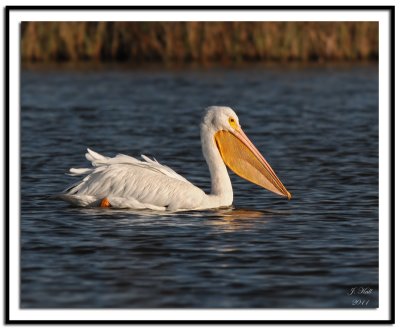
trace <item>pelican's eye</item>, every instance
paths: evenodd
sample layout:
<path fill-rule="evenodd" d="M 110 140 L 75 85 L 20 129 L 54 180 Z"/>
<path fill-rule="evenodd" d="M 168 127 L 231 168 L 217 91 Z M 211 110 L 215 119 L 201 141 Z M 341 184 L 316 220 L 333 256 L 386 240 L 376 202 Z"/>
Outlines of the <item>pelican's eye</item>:
<path fill-rule="evenodd" d="M 231 127 L 235 128 L 235 130 L 238 126 L 234 118 L 230 117 L 228 120 Z"/>

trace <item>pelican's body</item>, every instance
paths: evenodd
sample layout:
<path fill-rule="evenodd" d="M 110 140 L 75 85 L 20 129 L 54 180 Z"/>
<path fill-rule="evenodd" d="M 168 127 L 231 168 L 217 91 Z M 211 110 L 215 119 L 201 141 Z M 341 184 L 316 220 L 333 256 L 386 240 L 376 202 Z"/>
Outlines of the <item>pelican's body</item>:
<path fill-rule="evenodd" d="M 76 206 L 109 206 L 117 208 L 149 209 L 174 211 L 185 210 L 198 210 L 230 206 L 233 201 L 233 190 L 225 163 L 238 175 L 254 183 L 264 187 L 276 193 L 290 198 L 290 194 L 279 180 L 269 165 L 242 131 L 237 116 L 231 108 L 214 106 L 206 109 L 206 113 L 201 124 L 201 138 L 203 154 L 208 164 L 211 176 L 211 193 L 207 194 L 168 167 L 161 165 L 156 161 L 143 156 L 144 162 L 125 155 L 118 155 L 113 158 L 105 157 L 88 149 L 86 157 L 92 163 L 93 168 L 76 169 L 70 168 L 70 175 L 87 175 L 83 179 L 65 190 L 59 197 Z"/>

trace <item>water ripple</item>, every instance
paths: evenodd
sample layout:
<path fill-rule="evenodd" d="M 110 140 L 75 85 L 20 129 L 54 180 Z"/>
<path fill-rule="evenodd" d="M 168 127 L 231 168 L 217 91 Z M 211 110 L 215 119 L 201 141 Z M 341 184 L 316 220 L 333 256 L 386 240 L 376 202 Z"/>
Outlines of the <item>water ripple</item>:
<path fill-rule="evenodd" d="M 378 307 L 378 71 L 375 65 L 332 69 L 290 69 L 278 68 L 209 70 L 143 71 L 102 70 L 85 72 L 49 71 L 22 71 L 21 118 L 21 307 L 26 308 L 87 308 L 108 307 L 131 308 L 177 307 L 204 308 L 226 307 L 237 308 L 352 307 L 347 291 L 355 286 L 367 286 L 375 289 L 368 307 Z M 290 202 L 232 175 L 235 196 L 233 208 L 199 212 L 165 213 L 146 211 L 103 209 L 78 209 L 48 198 L 73 181 L 63 173 L 70 167 L 86 166 L 85 148 L 90 147 L 107 155 L 125 153 L 136 156 L 143 153 L 153 156 L 208 191 L 210 182 L 207 166 L 202 157 L 198 127 L 205 105 L 225 104 L 236 108 L 244 130 L 268 160 L 294 197 Z"/>

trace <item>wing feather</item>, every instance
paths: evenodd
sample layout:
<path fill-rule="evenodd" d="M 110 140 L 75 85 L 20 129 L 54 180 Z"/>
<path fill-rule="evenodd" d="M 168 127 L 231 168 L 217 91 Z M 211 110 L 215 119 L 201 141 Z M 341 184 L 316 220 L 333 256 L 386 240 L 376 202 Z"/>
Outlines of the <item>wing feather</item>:
<path fill-rule="evenodd" d="M 75 176 L 82 175 L 86 175 L 82 180 L 67 188 L 63 193 L 70 197 L 64 197 L 65 200 L 74 200 L 80 196 L 85 196 L 86 199 L 91 201 L 90 205 L 93 205 L 93 196 L 97 200 L 106 197 L 118 207 L 142 208 L 159 209 L 168 207 L 170 209 L 187 209 L 194 208 L 201 202 L 205 195 L 203 191 L 199 189 L 169 167 L 162 165 L 156 160 L 152 160 L 146 156 L 142 154 L 143 162 L 137 159 L 126 155 L 120 154 L 112 158 L 101 155 L 89 149 L 86 155 L 87 160 L 91 162 L 93 168 L 71 168 L 69 174 Z"/>

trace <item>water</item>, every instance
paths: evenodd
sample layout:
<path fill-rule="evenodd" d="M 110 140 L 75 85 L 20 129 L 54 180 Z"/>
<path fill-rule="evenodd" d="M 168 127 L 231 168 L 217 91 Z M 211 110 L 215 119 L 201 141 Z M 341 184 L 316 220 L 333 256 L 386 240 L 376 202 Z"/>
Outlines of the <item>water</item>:
<path fill-rule="evenodd" d="M 119 67 L 81 70 L 28 68 L 22 71 L 21 120 L 22 140 L 21 167 L 21 308 L 182 308 L 327 308 L 378 307 L 378 66 L 360 66 L 272 67 L 157 69 L 130 69 Z M 137 156 L 144 153 L 171 167 L 204 190 L 209 190 L 209 172 L 201 153 L 199 127 L 204 107 L 215 104 L 232 106 L 238 113 L 243 129 L 269 162 L 293 196 L 293 200 L 287 201 L 232 174 L 234 205 L 231 209 L 170 214 L 127 210 L 74 208 L 60 201 L 47 200 L 47 196 L 58 193 L 76 179 L 63 174 L 71 167 L 86 166 L 84 154 L 86 146 L 108 156 L 121 153 Z M 371 294 L 350 295 L 352 288 L 370 288 Z M 364 300 L 364 306 L 352 306 L 355 299 Z"/>

